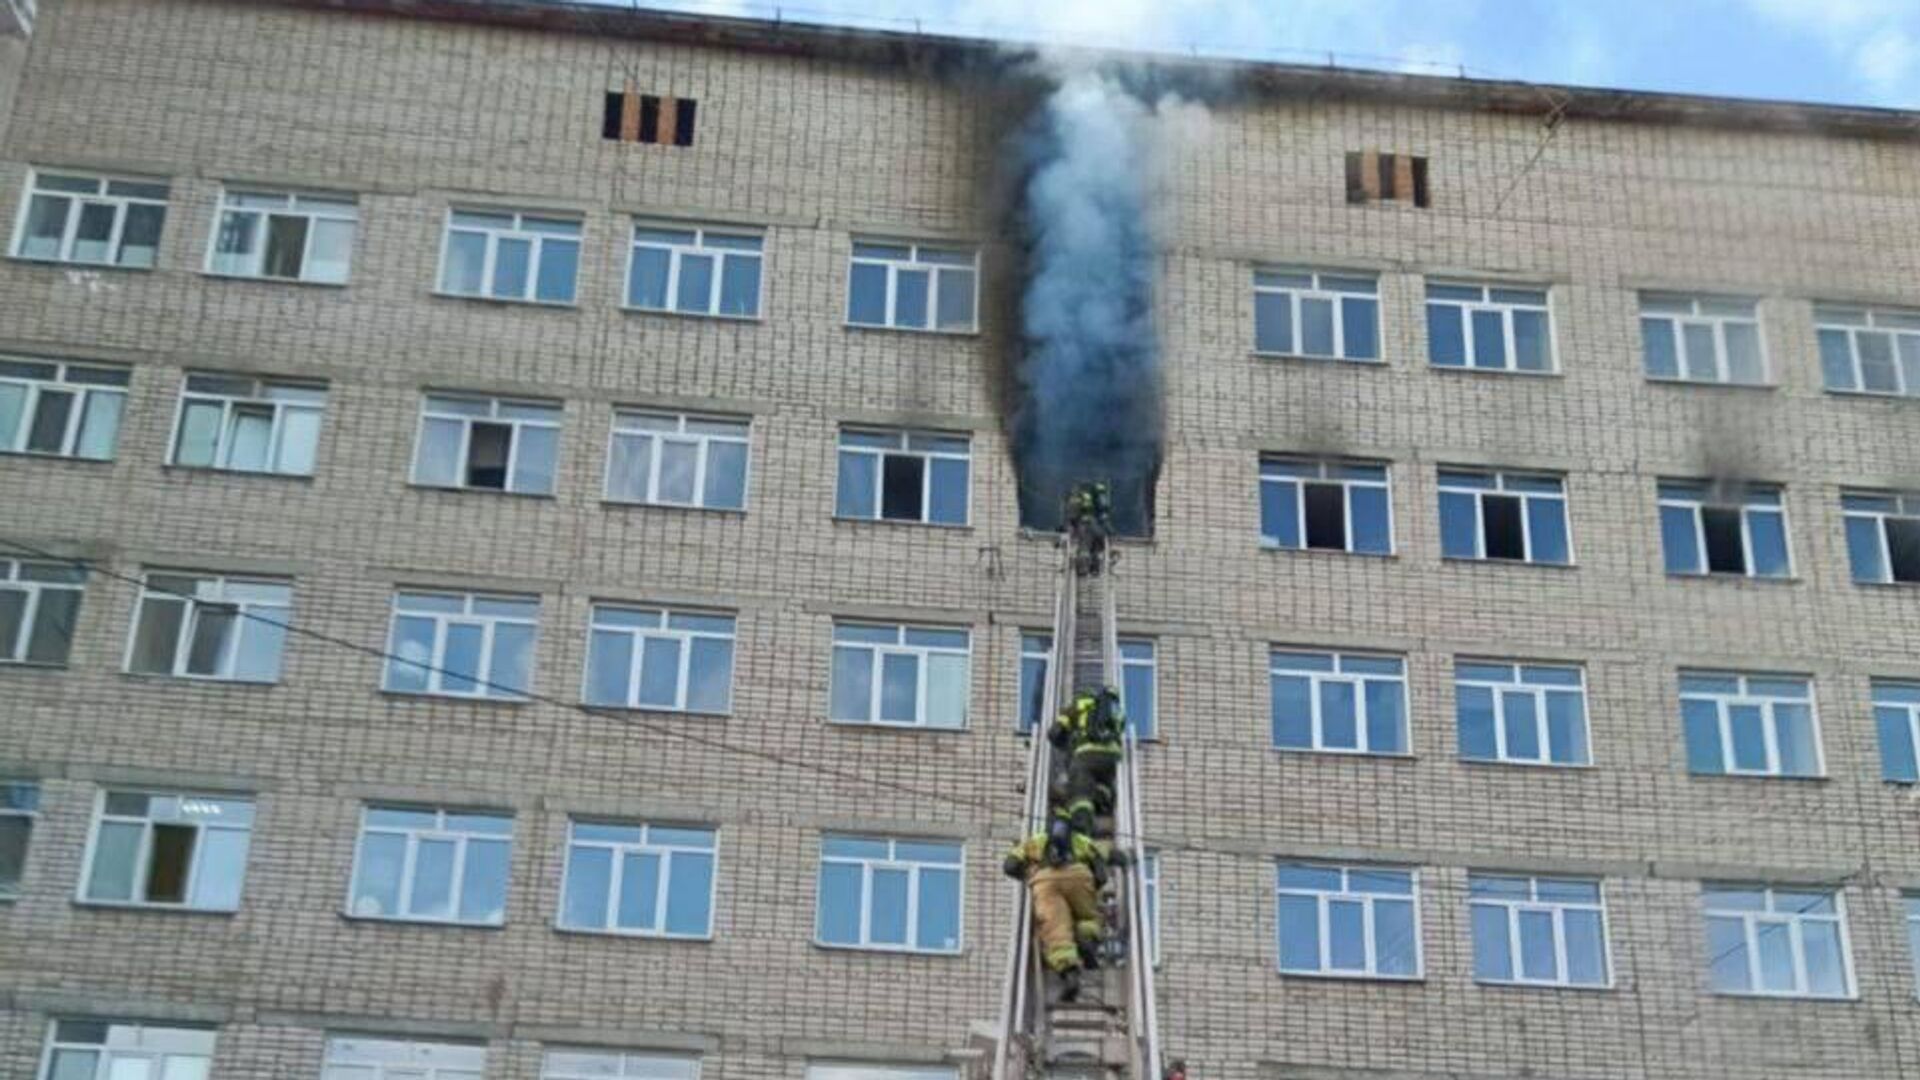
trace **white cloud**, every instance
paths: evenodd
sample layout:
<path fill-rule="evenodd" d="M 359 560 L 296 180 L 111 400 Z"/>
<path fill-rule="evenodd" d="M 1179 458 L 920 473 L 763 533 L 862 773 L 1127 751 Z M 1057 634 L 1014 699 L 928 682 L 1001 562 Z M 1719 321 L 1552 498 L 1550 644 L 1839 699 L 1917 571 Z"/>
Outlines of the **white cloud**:
<path fill-rule="evenodd" d="M 1822 45 L 1846 70 L 1857 84 L 1883 103 L 1909 105 L 1920 103 L 1920 19 L 1911 0 L 1745 0 L 1750 10 L 1785 29 L 1816 36 Z"/>

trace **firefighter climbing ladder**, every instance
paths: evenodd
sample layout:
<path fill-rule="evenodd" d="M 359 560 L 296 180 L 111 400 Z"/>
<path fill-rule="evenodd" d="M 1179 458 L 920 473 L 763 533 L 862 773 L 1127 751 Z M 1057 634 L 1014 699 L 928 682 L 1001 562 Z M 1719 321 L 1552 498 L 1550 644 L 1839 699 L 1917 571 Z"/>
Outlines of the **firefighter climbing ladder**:
<path fill-rule="evenodd" d="M 1070 1003 L 1053 1002 L 1033 939 L 1030 898 L 1025 887 L 1019 890 L 991 1080 L 1033 1080 L 1038 1077 L 1098 1080 L 1161 1080 L 1154 975 L 1141 867 L 1143 857 L 1136 743 L 1129 724 L 1115 784 L 1113 839 L 1131 855 L 1125 867 L 1112 870 L 1125 957 L 1123 964 L 1107 963 L 1085 983 L 1080 999 Z M 1048 665 L 1044 699 L 1049 705 L 1033 735 L 1027 780 L 1027 834 L 1046 828 L 1053 750 L 1043 730 L 1051 715 L 1064 707 L 1077 688 L 1121 685 L 1115 610 L 1116 595 L 1113 553 L 1104 551 L 1099 571 L 1082 575 L 1075 570 L 1086 565 L 1074 539 L 1063 539 L 1052 636 L 1055 662 Z"/>

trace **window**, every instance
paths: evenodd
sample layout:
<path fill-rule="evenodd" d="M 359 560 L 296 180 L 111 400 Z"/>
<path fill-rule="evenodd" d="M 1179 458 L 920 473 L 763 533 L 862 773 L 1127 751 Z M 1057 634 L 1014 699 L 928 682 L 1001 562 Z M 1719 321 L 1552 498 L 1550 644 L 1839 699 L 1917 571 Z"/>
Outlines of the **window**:
<path fill-rule="evenodd" d="M 342 285 L 348 280 L 358 209 L 352 196 L 235 190 L 224 190 L 207 262 L 209 274 Z"/>
<path fill-rule="evenodd" d="M 0 357 L 0 451 L 107 461 L 114 457 L 130 373 L 125 369 Z"/>
<path fill-rule="evenodd" d="M 30 782 L 0 781 L 0 900 L 18 897 L 34 819 L 37 815 L 40 793 L 38 785 Z"/>
<path fill-rule="evenodd" d="M 212 1029 L 152 1025 L 98 1020 L 61 1020 L 53 1023 L 40 1080 L 202 1080 L 209 1075 L 216 1036 Z"/>
<path fill-rule="evenodd" d="M 154 267 L 170 191 L 166 182 L 42 172 L 36 171 L 31 177 L 16 236 L 14 256 L 25 259 L 144 269 Z"/>
<path fill-rule="evenodd" d="M 1461 661 L 1455 664 L 1455 680 L 1459 754 L 1463 760 L 1543 765 L 1590 765 L 1583 672 L 1579 667 Z"/>
<path fill-rule="evenodd" d="M 1157 850 L 1147 849 L 1140 863 L 1141 889 L 1146 912 L 1148 941 L 1151 963 L 1157 967 L 1161 962 L 1161 898 L 1162 894 L 1161 855 Z"/>
<path fill-rule="evenodd" d="M 417 456 L 413 468 L 412 482 L 420 486 L 512 492 L 518 494 L 551 495 L 554 486 L 555 464 L 562 411 L 556 404 L 499 399 L 429 395 L 424 398 Z"/>
<path fill-rule="evenodd" d="M 1409 202 L 1422 209 L 1429 205 L 1427 156 L 1368 151 L 1349 151 L 1345 156 L 1346 194 L 1348 203 L 1362 203 L 1378 200 Z"/>
<path fill-rule="evenodd" d="M 1887 781 L 1912 784 L 1920 781 L 1920 766 L 1915 749 L 1920 748 L 1920 683 L 1875 679 L 1872 683 L 1872 702 L 1876 719 L 1882 763 L 1882 777 Z"/>
<path fill-rule="evenodd" d="M 703 938 L 710 936 L 715 875 L 716 835 L 711 828 L 677 827 L 575 820 L 571 822 L 559 924 L 562 928 L 634 935 Z"/>
<path fill-rule="evenodd" d="M 1661 481 L 1657 489 L 1666 572 L 1676 575 L 1722 574 L 1782 578 L 1792 574 L 1781 488 L 1769 485 L 1722 485 L 1677 481 Z"/>
<path fill-rule="evenodd" d="M 1730 384 L 1760 385 L 1768 382 L 1767 366 L 1757 316 L 1757 301 L 1750 298 L 1674 294 L 1649 292 L 1640 294 L 1641 325 L 1646 375 L 1654 379 Z"/>
<path fill-rule="evenodd" d="M 1157 737 L 1157 689 L 1156 642 L 1145 638 L 1122 638 L 1118 641 L 1121 664 L 1120 700 L 1129 730 L 1136 739 L 1149 740 Z M 1050 706 L 1044 701 L 1046 677 L 1052 660 L 1051 635 L 1043 632 L 1022 634 L 1020 686 L 1021 700 L 1020 731 L 1027 732 L 1043 716 L 1050 717 Z"/>
<path fill-rule="evenodd" d="M 513 818 L 506 813 L 369 805 L 364 810 L 354 869 L 349 914 L 359 918 L 486 925 L 503 924 L 507 894 Z"/>
<path fill-rule="evenodd" d="M 0 559 L 0 663 L 18 663 L 63 666 L 67 663 L 87 575 L 85 567 L 64 563 Z"/>
<path fill-rule="evenodd" d="M 970 684 L 970 633 L 967 629 L 841 622 L 834 625 L 830 718 L 835 721 L 958 730 L 966 724 Z"/>
<path fill-rule="evenodd" d="M 619 410 L 614 416 L 606 482 L 606 498 L 615 502 L 737 510 L 744 509 L 748 473 L 750 423 L 747 419 Z"/>
<path fill-rule="evenodd" d="M 966 333 L 976 329 L 977 252 L 969 248 L 932 246 L 916 244 L 856 241 L 853 246 L 849 280 L 848 321 L 851 325 Z"/>
<path fill-rule="evenodd" d="M 836 513 L 839 517 L 949 525 L 967 525 L 969 512 L 970 441 L 969 437 L 894 430 L 844 430 L 839 437 Z"/>
<path fill-rule="evenodd" d="M 899 951 L 958 953 L 961 947 L 962 849 L 960 843 L 847 836 L 823 837 L 818 893 L 816 940 L 821 945 Z"/>
<path fill-rule="evenodd" d="M 156 571 L 147 573 L 139 600 L 127 661 L 128 672 L 188 678 L 271 683 L 279 680 L 291 610 L 292 584 L 283 580 L 239 578 Z"/>
<path fill-rule="evenodd" d="M 482 1080 L 486 1065 L 484 1046 L 407 1041 L 355 1036 L 332 1036 L 327 1039 L 321 1080 Z"/>
<path fill-rule="evenodd" d="M 1839 892 L 1819 887 L 1776 888 L 1763 885 L 1709 884 L 1703 887 L 1710 983 L 1715 992 L 1728 994 L 1849 999 L 1854 993 L 1843 900 Z"/>
<path fill-rule="evenodd" d="M 636 93 L 630 86 L 624 92 L 608 91 L 605 95 L 605 110 L 603 116 L 603 139 L 684 147 L 693 146 L 697 108 L 697 100 Z"/>
<path fill-rule="evenodd" d="M 1387 465 L 1273 457 L 1260 462 L 1261 530 L 1264 545 L 1292 549 L 1317 549 L 1369 554 L 1389 554 L 1393 551 Z"/>
<path fill-rule="evenodd" d="M 1809 679 L 1795 676 L 1683 671 L 1679 676 L 1680 698 L 1689 769 L 1692 773 L 1767 776 L 1816 777 L 1823 774 L 1823 760 Z"/>
<path fill-rule="evenodd" d="M 1430 362 L 1437 367 L 1545 374 L 1555 369 L 1547 289 L 1537 288 L 1455 283 L 1429 282 L 1425 290 Z"/>
<path fill-rule="evenodd" d="M 566 305 L 574 303 L 582 226 L 579 220 L 507 211 L 455 210 L 449 214 L 440 279 L 440 291 L 449 295 Z"/>
<path fill-rule="evenodd" d="M 699 1058 L 681 1055 L 597 1050 L 572 1050 L 550 1049 L 544 1055 L 541 1080 L 698 1080 Z"/>
<path fill-rule="evenodd" d="M 530 687 L 540 601 L 536 597 L 401 591 L 394 596 L 393 622 L 384 687 L 391 692 L 508 699 L 523 697 Z"/>
<path fill-rule="evenodd" d="M 735 625 L 733 615 L 596 604 L 592 608 L 585 699 L 591 705 L 722 714 L 730 712 Z"/>
<path fill-rule="evenodd" d="M 1474 976 L 1477 981 L 1555 986 L 1602 987 L 1610 985 L 1605 916 L 1600 882 L 1593 880 L 1532 877 L 1469 873 L 1468 885 L 1474 954 Z"/>
<path fill-rule="evenodd" d="M 1825 388 L 1834 391 L 1906 396 L 1920 395 L 1920 312 L 1848 308 L 1816 305 L 1814 314 Z"/>
<path fill-rule="evenodd" d="M 682 226 L 640 223 L 634 227 L 626 294 L 626 305 L 639 310 L 756 319 L 760 313 L 763 236 L 757 232 L 706 226 Z"/>
<path fill-rule="evenodd" d="M 1455 559 L 1487 559 L 1563 565 L 1572 563 L 1564 479 L 1551 475 L 1441 469 L 1438 474 L 1443 556 Z"/>
<path fill-rule="evenodd" d="M 1414 980 L 1421 975 L 1418 920 L 1415 899 L 1415 874 L 1413 870 L 1383 867 L 1280 863 L 1277 874 L 1279 966 L 1282 973 Z"/>
<path fill-rule="evenodd" d="M 1378 281 L 1370 274 L 1274 269 L 1254 271 L 1255 349 L 1257 353 L 1361 361 L 1380 360 Z"/>
<path fill-rule="evenodd" d="M 89 866 L 80 899 L 94 903 L 164 906 L 211 911 L 237 911 L 241 899 L 255 808 L 251 798 L 193 794 L 161 794 L 111 791 L 102 793 L 89 852 Z"/>
<path fill-rule="evenodd" d="M 936 1065 L 877 1065 L 861 1063 L 808 1063 L 804 1080 L 959 1080 L 955 1067 Z"/>
<path fill-rule="evenodd" d="M 181 466 L 302 476 L 312 475 L 327 391 L 324 385 L 272 381 L 236 376 L 188 373 L 169 463 Z"/>
<path fill-rule="evenodd" d="M 1270 672 L 1273 744 L 1277 749 L 1369 754 L 1406 754 L 1408 747 L 1405 663 L 1402 657 L 1275 650 L 1270 653 Z"/>
<path fill-rule="evenodd" d="M 1920 493 L 1888 493 L 1842 492 L 1842 506 L 1853 579 L 1860 583 L 1920 583 Z"/>
<path fill-rule="evenodd" d="M 1903 896 L 1903 903 L 1905 911 L 1905 922 L 1909 947 L 1909 957 L 1915 973 L 1915 994 L 1920 997 L 1920 895 L 1910 893 Z"/>

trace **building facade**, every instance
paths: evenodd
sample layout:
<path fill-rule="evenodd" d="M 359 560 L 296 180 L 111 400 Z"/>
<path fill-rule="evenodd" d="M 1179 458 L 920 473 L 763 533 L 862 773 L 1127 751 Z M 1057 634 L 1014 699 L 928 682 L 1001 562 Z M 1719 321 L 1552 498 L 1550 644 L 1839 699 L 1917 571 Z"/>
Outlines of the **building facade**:
<path fill-rule="evenodd" d="M 1019 294 L 1017 247 L 1002 225 L 1003 139 L 1033 93 L 975 43 L 516 3 L 41 0 L 1 132 L 0 204 L 11 209 L 0 301 L 0 1075 L 26 1077 L 940 1078 L 972 1061 L 976 1023 L 996 1018 L 1014 893 L 997 868 L 1020 811 L 1022 678 L 1043 662 L 1055 549 L 1019 529 L 1002 389 Z M 1243 69 L 1155 184 L 1168 443 L 1152 540 L 1126 547 L 1119 586 L 1132 715 L 1153 722 L 1142 795 L 1158 877 L 1163 1043 L 1203 1075 L 1236 1079 L 1895 1077 L 1920 1074 L 1920 811 L 1914 804 L 1920 416 L 1920 156 L 1907 114 L 1261 67 Z"/>

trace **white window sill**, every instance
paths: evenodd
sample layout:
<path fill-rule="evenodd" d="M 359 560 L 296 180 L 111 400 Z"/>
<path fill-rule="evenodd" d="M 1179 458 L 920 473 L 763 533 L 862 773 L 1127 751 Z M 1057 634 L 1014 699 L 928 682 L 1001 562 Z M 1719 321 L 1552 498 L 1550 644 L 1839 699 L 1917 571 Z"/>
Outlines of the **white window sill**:
<path fill-rule="evenodd" d="M 225 677 L 192 675 L 160 672 L 144 672 L 123 670 L 119 673 L 125 678 L 156 683 L 168 683 L 197 686 L 246 687 L 270 689 L 284 684 L 279 680 L 260 680 Z"/>
<path fill-rule="evenodd" d="M 135 901 L 119 901 L 101 900 L 76 897 L 73 901 L 74 907 L 118 911 L 161 912 L 179 914 L 224 917 L 236 916 L 239 908 L 217 908 L 195 907 L 183 904 L 170 904 Z"/>
<path fill-rule="evenodd" d="M 522 706 L 532 703 L 533 699 L 525 696 L 513 697 L 455 694 L 441 692 L 398 690 L 383 686 L 378 690 L 381 696 L 397 700 L 449 703 L 470 703 L 501 706 Z"/>
<path fill-rule="evenodd" d="M 1256 348 L 1248 354 L 1256 360 L 1290 362 L 1345 364 L 1363 368 L 1372 368 L 1385 369 L 1389 366 L 1384 357 L 1363 358 L 1284 352 L 1263 351 Z"/>
<path fill-rule="evenodd" d="M 974 526 L 970 523 L 947 523 L 908 519 L 852 517 L 835 513 L 832 517 L 833 522 L 859 526 L 877 526 L 919 528 L 932 530 L 965 533 L 974 531 Z"/>
<path fill-rule="evenodd" d="M 1869 590 L 1880 590 L 1899 591 L 1920 588 L 1920 580 L 1912 581 L 1895 580 L 1889 581 L 1864 581 L 1857 579 L 1852 579 L 1853 584 Z"/>
<path fill-rule="evenodd" d="M 578 300 L 560 301 L 551 301 L 528 298 L 502 297 L 480 294 L 465 294 L 449 292 L 436 288 L 429 293 L 433 298 L 457 301 L 469 301 L 495 305 L 559 311 L 579 311 Z"/>
<path fill-rule="evenodd" d="M 202 271 L 202 276 L 208 279 L 217 281 L 275 285 L 286 285 L 309 286 L 323 289 L 344 290 L 349 286 L 350 281 L 333 282 L 307 279 L 224 273 L 210 270 Z"/>
<path fill-rule="evenodd" d="M 961 339 L 978 338 L 982 335 L 978 325 L 962 329 L 949 329 L 929 328 L 848 322 L 843 323 L 843 328 L 849 331 L 916 335 L 937 338 L 954 338 Z"/>
<path fill-rule="evenodd" d="M 647 705 L 611 704 L 596 703 L 582 699 L 579 703 L 581 708 L 599 713 L 624 715 L 628 714 L 653 716 L 665 719 L 684 718 L 695 720 L 720 721 L 732 719 L 733 712 L 714 712 Z M 404 695 L 409 693 L 402 691 L 385 691 L 389 693 Z M 493 699 L 496 700 L 524 701 L 529 699 Z"/>
<path fill-rule="evenodd" d="M 1283 555 L 1299 555 L 1341 557 L 1352 557 L 1377 560 L 1395 560 L 1400 557 L 1397 551 L 1376 552 L 1356 551 L 1341 549 L 1302 546 L 1298 547 L 1283 545 L 1262 536 L 1259 545 L 1260 550 Z"/>
<path fill-rule="evenodd" d="M 1601 993 L 1614 991 L 1615 987 L 1613 983 L 1587 984 L 1564 982 L 1546 982 L 1515 980 L 1482 979 L 1476 977 L 1473 981 L 1475 986 L 1496 990 L 1549 991 L 1570 991 L 1578 993 Z"/>
<path fill-rule="evenodd" d="M 163 463 L 162 467 L 166 472 L 184 475 L 207 475 L 225 477 L 254 478 L 283 481 L 293 481 L 311 484 L 315 474 L 290 473 L 259 470 L 236 469 L 211 466 L 185 465 L 170 461 Z"/>
<path fill-rule="evenodd" d="M 1665 576 L 1670 580 L 1718 582 L 1723 583 L 1751 583 L 1765 585 L 1793 585 L 1802 583 L 1802 579 L 1794 575 L 1777 576 L 1744 574 L 1725 572 L 1685 573 L 1667 572 Z"/>
<path fill-rule="evenodd" d="M 1565 377 L 1559 369 L 1533 370 L 1514 368 L 1491 368 L 1460 365 L 1446 365 L 1435 363 L 1430 360 L 1427 367 L 1436 372 L 1466 375 L 1495 376 L 1510 376 L 1528 379 L 1555 379 Z"/>
<path fill-rule="evenodd" d="M 827 721 L 829 728 L 848 730 L 866 730 L 897 733 L 949 735 L 962 735 L 968 733 L 970 727 L 964 724 L 959 727 L 937 727 L 925 724 L 916 724 L 870 720 L 854 720 L 834 718 L 829 717 Z"/>
<path fill-rule="evenodd" d="M 0 450 L 0 457 L 23 460 L 78 463 L 86 465 L 107 466 L 114 464 L 114 458 L 95 458 L 69 454 L 61 454 L 21 450 Z"/>
<path fill-rule="evenodd" d="M 648 941 L 672 942 L 695 944 L 710 944 L 716 939 L 711 931 L 701 935 L 679 934 L 659 932 L 579 927 L 556 924 L 553 929 L 557 934 L 593 939 L 609 938 Z"/>
<path fill-rule="evenodd" d="M 53 663 L 27 660 L 0 660 L 0 671 L 6 671 L 12 669 L 28 671 L 51 672 L 63 672 L 69 670 L 70 664 L 66 662 Z"/>
<path fill-rule="evenodd" d="M 1856 1004 L 1861 1000 L 1857 992 L 1844 995 L 1827 995 L 1774 993 L 1750 991 L 1713 990 L 1709 992 L 1716 998 L 1739 1001 L 1760 1002 L 1768 1001 L 1794 1003 Z"/>
<path fill-rule="evenodd" d="M 1824 386 L 1823 390 L 1828 394 L 1835 397 L 1890 401 L 1891 402 L 1909 402 L 1920 401 L 1920 393 L 1905 394 L 1889 391 L 1880 391 Z"/>
<path fill-rule="evenodd" d="M 810 942 L 815 948 L 825 951 L 838 953 L 887 955 L 891 956 L 924 957 L 938 959 L 959 959 L 965 955 L 964 946 L 951 950 L 924 949 L 902 946 L 840 944 L 824 942 L 815 938 Z"/>
<path fill-rule="evenodd" d="M 1456 755 L 1456 760 L 1462 765 L 1537 771 L 1594 772 L 1598 768 L 1593 762 L 1579 763 L 1567 763 L 1548 761 L 1533 761 L 1514 759 L 1478 758 Z"/>
<path fill-rule="evenodd" d="M 1278 974 L 1283 979 L 1296 979 L 1331 982 L 1342 982 L 1401 985 L 1423 985 L 1426 981 L 1424 972 L 1411 975 L 1372 974 L 1353 972 L 1316 972 L 1279 969 Z"/>
<path fill-rule="evenodd" d="M 420 483 L 409 480 L 407 487 L 415 491 L 448 493 L 462 495 L 497 496 L 506 496 L 529 500 L 556 501 L 556 496 L 550 492 L 528 492 L 497 488 L 462 486 L 446 486 Z"/>
<path fill-rule="evenodd" d="M 1417 760 L 1417 756 L 1410 751 L 1386 752 L 1325 748 L 1269 746 L 1275 753 L 1306 758 L 1332 758 L 1350 760 L 1378 760 L 1391 762 L 1410 763 Z"/>
<path fill-rule="evenodd" d="M 728 517 L 745 517 L 748 511 L 746 507 L 735 508 L 729 507 L 714 507 L 692 504 L 635 501 L 602 497 L 601 504 L 604 508 L 613 509 L 680 511 Z"/>
<path fill-rule="evenodd" d="M 132 266 L 115 263 L 101 263 L 34 257 L 14 254 L 9 257 L 10 261 L 23 265 L 56 268 L 65 270 L 92 271 L 99 270 L 134 273 L 149 273 L 156 270 L 158 266 Z"/>
<path fill-rule="evenodd" d="M 1555 571 L 1572 571 L 1578 569 L 1579 564 L 1571 562 L 1557 563 L 1518 559 L 1455 556 L 1443 555 L 1441 560 L 1442 565 L 1516 567 L 1529 567 Z"/>
<path fill-rule="evenodd" d="M 1694 380 L 1670 376 L 1645 375 L 1645 381 L 1650 384 L 1670 387 L 1771 392 L 1779 389 L 1779 385 L 1771 382 L 1753 383 L 1725 381 Z"/>
<path fill-rule="evenodd" d="M 1814 775 L 1750 772 L 1697 772 L 1689 769 L 1687 773 L 1688 778 L 1712 781 L 1754 781 L 1770 783 L 1779 781 L 1817 784 L 1828 782 L 1831 778 L 1824 774 Z"/>
<path fill-rule="evenodd" d="M 622 303 L 619 308 L 622 313 L 642 317 L 662 317 L 687 320 L 746 325 L 760 325 L 766 322 L 764 314 L 740 315 L 716 312 L 686 311 L 676 309 L 640 307 Z"/>
<path fill-rule="evenodd" d="M 385 924 L 389 925 L 438 927 L 495 931 L 505 929 L 506 922 L 484 922 L 383 915 L 358 915 L 348 911 L 342 911 L 339 916 L 345 922 L 372 925 Z"/>

